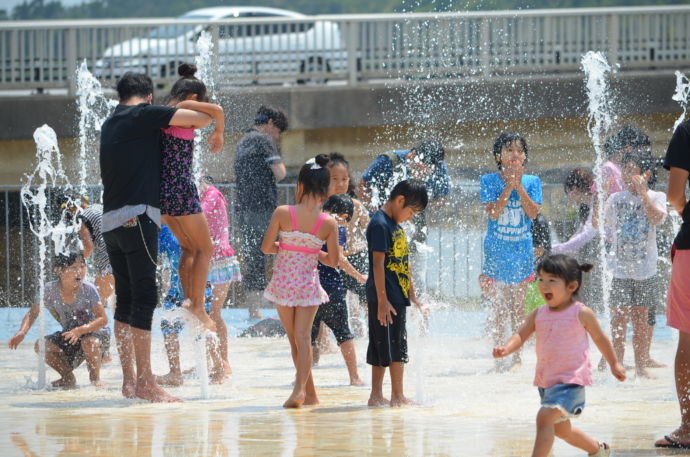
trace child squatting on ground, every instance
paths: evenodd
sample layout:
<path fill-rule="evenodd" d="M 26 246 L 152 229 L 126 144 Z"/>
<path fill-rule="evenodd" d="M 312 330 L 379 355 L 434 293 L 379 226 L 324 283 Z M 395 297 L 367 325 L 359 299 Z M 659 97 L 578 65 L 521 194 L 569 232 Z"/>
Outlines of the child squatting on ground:
<path fill-rule="evenodd" d="M 334 219 L 321 211 L 322 205 L 327 196 L 330 176 L 326 166 L 330 159 L 322 154 L 304 164 L 299 172 L 296 195 L 297 204 L 293 206 L 281 205 L 274 211 L 260 248 L 264 254 L 276 254 L 273 275 L 263 295 L 266 299 L 276 304 L 277 310 L 290 342 L 292 359 L 296 369 L 296 376 L 293 391 L 283 406 L 287 408 L 297 408 L 303 405 L 315 405 L 319 403 L 312 376 L 312 358 L 311 329 L 319 305 L 329 301 L 328 295 L 321 285 L 317 268 L 318 261 L 330 267 L 337 267 L 339 261 L 338 224 Z M 328 253 L 320 250 L 327 243 Z"/>
<path fill-rule="evenodd" d="M 426 314 L 427 310 L 417 299 L 412 281 L 408 247 L 405 233 L 400 223 L 411 220 L 416 214 L 424 210 L 428 203 L 428 195 L 423 181 L 411 179 L 402 181 L 394 187 L 387 202 L 372 217 L 366 233 L 369 255 L 369 274 L 366 287 L 367 291 L 369 335 L 369 341 L 367 353 L 367 363 L 372 366 L 372 385 L 370 397 L 368 401 L 368 406 L 401 406 L 412 403 L 405 396 L 403 390 L 404 365 L 408 360 L 406 326 L 406 307 L 414 303 L 422 313 Z M 383 396 L 383 381 L 387 367 L 390 367 L 392 389 L 390 401 Z"/>
<path fill-rule="evenodd" d="M 546 257 L 539 266 L 539 290 L 546 304 L 531 312 L 522 326 L 504 345 L 495 347 L 492 354 L 496 358 L 506 357 L 520 348 L 532 334 L 536 333 L 537 362 L 534 385 L 538 387 L 542 405 L 536 417 L 537 432 L 532 457 L 545 457 L 550 454 L 555 435 L 592 456 L 602 457 L 610 454 L 609 446 L 604 443 L 599 443 L 579 429 L 571 426 L 570 418 L 579 416 L 585 405 L 585 386 L 592 386 L 588 333 L 610 366 L 612 374 L 620 381 L 624 381 L 626 377 L 625 369 L 618 360 L 611 343 L 602 330 L 593 311 L 578 300 L 578 293 L 582 280 L 582 272 L 588 272 L 593 266 L 589 264 L 580 264 L 572 257 L 559 254 Z"/>
<path fill-rule="evenodd" d="M 98 291 L 93 284 L 83 281 L 86 273 L 86 267 L 82 253 L 73 253 L 66 255 L 58 255 L 54 261 L 57 280 L 45 284 L 44 299 L 44 307 L 55 319 L 62 326 L 62 330 L 45 337 L 45 362 L 61 375 L 60 379 L 52 382 L 52 387 L 71 388 L 76 386 L 76 380 L 73 371 L 86 360 L 91 384 L 101 388 L 100 373 L 102 355 L 108 351 L 110 340 L 109 331 L 106 327 L 108 319 L 99 297 Z M 23 319 L 19 330 L 9 341 L 9 348 L 16 350 L 39 315 L 40 297 L 37 296 L 35 302 Z M 38 340 L 35 346 L 36 353 L 40 352 Z"/>

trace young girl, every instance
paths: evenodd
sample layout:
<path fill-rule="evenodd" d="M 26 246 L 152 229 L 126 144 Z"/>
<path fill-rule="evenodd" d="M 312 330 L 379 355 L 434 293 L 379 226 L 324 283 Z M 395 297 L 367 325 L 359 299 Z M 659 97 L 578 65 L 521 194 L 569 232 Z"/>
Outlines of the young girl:
<path fill-rule="evenodd" d="M 110 334 L 106 327 L 108 319 L 100 300 L 98 292 L 94 285 L 84 281 L 86 268 L 82 254 L 73 253 L 68 255 L 58 255 L 55 260 L 55 269 L 58 279 L 45 285 L 44 302 L 45 309 L 61 324 L 62 330 L 45 337 L 45 360 L 48 365 L 60 374 L 61 378 L 51 383 L 53 387 L 70 388 L 76 386 L 76 379 L 73 372 L 82 362 L 86 361 L 91 383 L 99 388 L 103 385 L 100 380 L 101 356 L 109 350 Z M 20 329 L 9 341 L 9 348 L 16 350 L 39 315 L 39 296 L 35 302 L 23 319 Z M 38 353 L 38 341 L 34 347 Z"/>
<path fill-rule="evenodd" d="M 592 456 L 602 457 L 610 454 L 609 446 L 604 443 L 599 443 L 580 430 L 571 425 L 570 418 L 579 416 L 585 405 L 584 386 L 592 385 L 588 333 L 611 367 L 612 374 L 620 381 L 624 381 L 626 377 L 625 369 L 617 359 L 611 343 L 603 332 L 593 311 L 577 300 L 583 271 L 588 272 L 593 266 L 589 264 L 579 264 L 574 258 L 559 254 L 546 257 L 539 266 L 539 291 L 547 304 L 533 311 L 519 330 L 502 346 L 493 348 L 493 356 L 497 358 L 504 357 L 518 350 L 532 334 L 536 332 L 537 364 L 534 385 L 538 387 L 542 406 L 537 415 L 537 432 L 532 457 L 546 457 L 552 448 L 555 435 Z"/>
<path fill-rule="evenodd" d="M 504 132 L 498 136 L 493 146 L 493 153 L 499 172 L 482 176 L 480 183 L 480 198 L 489 218 L 484 244 L 483 270 L 480 279 L 486 290 L 486 295 L 491 301 L 491 314 L 489 318 L 489 329 L 493 336 L 496 345 L 503 339 L 503 326 L 506 321 L 510 322 L 514 333 L 524 318 L 523 305 L 529 277 L 533 274 L 534 254 L 532 240 L 531 226 L 539 211 L 542 200 L 541 182 L 537 176 L 523 174 L 527 159 L 528 148 L 524 136 L 514 132 Z M 517 369 L 520 365 L 519 354 L 514 354 L 513 367 Z M 507 367 L 496 362 L 496 371 L 504 371 Z"/>
<path fill-rule="evenodd" d="M 368 252 L 365 232 L 370 220 L 368 212 L 360 200 L 354 197 L 351 185 L 349 163 L 342 154 L 333 151 L 329 156 L 330 160 L 328 166 L 330 177 L 329 195 L 350 194 L 354 206 L 352 218 L 346 224 L 347 233 L 346 244 L 344 250 L 344 254 L 348 262 L 362 275 L 366 275 L 368 271 Z M 346 289 L 351 292 L 348 309 L 350 316 L 350 323 L 356 333 L 362 334 L 363 329 L 359 317 L 362 308 L 366 311 L 366 291 L 364 283 L 342 270 L 341 273 Z"/>
<path fill-rule="evenodd" d="M 202 323 L 209 330 L 216 331 L 216 324 L 204 310 L 204 294 L 213 247 L 206 219 L 203 213 L 195 183 L 192 177 L 192 166 L 194 143 L 194 130 L 200 125 L 191 125 L 183 127 L 172 126 L 163 130 L 162 143 L 161 188 L 161 212 L 165 217 L 166 222 L 181 245 L 182 250 L 179 271 L 185 298 L 185 305 Z M 194 77 L 196 66 L 187 63 L 179 65 L 178 72 L 181 77 L 171 89 L 169 106 L 202 112 L 212 117 L 215 122 L 215 130 L 209 140 L 212 152 L 221 151 L 223 143 L 224 119 L 223 109 L 218 105 L 206 103 L 206 88 L 203 82 Z"/>
<path fill-rule="evenodd" d="M 312 361 L 311 338 L 311 328 L 319 305 L 329 301 L 328 295 L 320 284 L 317 268 L 318 260 L 329 267 L 337 267 L 339 259 L 338 228 L 337 221 L 320 210 L 328 192 L 330 176 L 326 168 L 328 157 L 322 154 L 306 163 L 299 172 L 296 196 L 297 206 L 279 206 L 274 212 L 261 245 L 262 252 L 266 254 L 277 254 L 272 278 L 264 293 L 265 298 L 276 304 L 279 316 L 289 338 L 293 361 L 297 371 L 293 391 L 283 406 L 289 408 L 319 404 L 311 372 Z M 325 241 L 329 252 L 320 251 Z"/>
<path fill-rule="evenodd" d="M 209 281 L 212 286 L 213 295 L 211 310 L 211 317 L 216 325 L 220 347 L 220 358 L 223 362 L 223 373 L 213 373 L 213 378 L 225 377 L 231 375 L 231 369 L 228 354 L 227 326 L 221 316 L 221 311 L 226 299 L 232 282 L 241 281 L 240 267 L 234 251 L 229 242 L 229 235 L 227 205 L 224 195 L 214 185 L 213 179 L 209 176 L 205 176 L 200 179 L 199 185 L 201 192 L 201 205 L 207 220 L 212 239 L 213 249 L 213 256 L 209 276 Z"/>

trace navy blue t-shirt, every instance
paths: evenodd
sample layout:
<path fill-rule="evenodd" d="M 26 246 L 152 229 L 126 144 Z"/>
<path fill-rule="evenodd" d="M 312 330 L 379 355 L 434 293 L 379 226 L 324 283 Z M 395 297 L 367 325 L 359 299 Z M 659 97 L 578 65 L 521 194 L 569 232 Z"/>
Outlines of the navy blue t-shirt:
<path fill-rule="evenodd" d="M 384 266 L 386 291 L 387 298 L 392 305 L 399 305 L 410 306 L 409 294 L 411 282 L 409 259 L 409 252 L 406 237 L 402 227 L 398 224 L 383 211 L 379 209 L 372 217 L 366 231 L 369 257 L 369 275 L 366 285 L 367 299 L 370 304 L 377 304 L 377 296 L 373 270 L 374 266 L 373 257 L 373 252 L 385 252 Z"/>
<path fill-rule="evenodd" d="M 668 170 L 672 167 L 679 168 L 690 172 L 690 121 L 685 121 L 677 127 L 668 146 L 663 166 Z M 683 222 L 677 235 L 674 241 L 675 249 L 682 250 L 690 250 L 690 204 L 686 204 L 681 215 Z"/>
<path fill-rule="evenodd" d="M 320 282 L 322 286 L 327 293 L 331 302 L 340 300 L 344 300 L 346 292 L 346 288 L 338 269 L 319 263 L 318 267 Z M 345 246 L 346 242 L 346 227 L 339 225 L 338 228 L 338 241 L 340 246 Z M 322 251 L 329 252 L 325 243 L 322 248 Z"/>

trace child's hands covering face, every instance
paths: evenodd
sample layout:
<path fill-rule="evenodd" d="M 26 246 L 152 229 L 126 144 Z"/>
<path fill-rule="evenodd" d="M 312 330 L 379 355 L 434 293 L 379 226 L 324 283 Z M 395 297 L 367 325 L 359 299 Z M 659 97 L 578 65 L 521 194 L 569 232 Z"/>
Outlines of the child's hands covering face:
<path fill-rule="evenodd" d="M 636 194 L 641 196 L 647 193 L 648 189 L 648 180 L 651 175 L 651 171 L 647 171 L 641 175 L 633 176 L 631 179 L 632 188 L 632 192 Z"/>

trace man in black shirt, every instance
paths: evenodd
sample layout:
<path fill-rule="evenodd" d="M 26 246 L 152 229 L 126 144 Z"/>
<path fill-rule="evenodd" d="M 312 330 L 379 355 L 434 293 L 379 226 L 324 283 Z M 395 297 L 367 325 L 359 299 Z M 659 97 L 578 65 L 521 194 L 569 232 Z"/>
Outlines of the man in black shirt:
<path fill-rule="evenodd" d="M 128 72 L 118 82 L 117 87 L 120 103 L 102 126 L 100 148 L 100 164 L 103 193 L 102 233 L 115 279 L 116 307 L 114 318 L 115 335 L 123 372 L 122 392 L 125 397 L 136 397 L 155 402 L 182 401 L 171 396 L 158 386 L 152 373 L 150 360 L 151 342 L 151 324 L 158 297 L 156 281 L 158 242 L 158 231 L 160 224 L 160 165 L 161 161 L 160 130 L 172 125 L 202 127 L 211 123 L 211 118 L 205 114 L 189 110 L 151 105 L 153 94 L 153 83 L 147 75 Z"/>
<path fill-rule="evenodd" d="M 259 309 L 262 301 L 262 293 L 267 284 L 265 273 L 265 257 L 260 248 L 266 228 L 277 205 L 277 183 L 286 177 L 286 170 L 275 143 L 288 126 L 287 118 L 282 111 L 270 107 L 260 106 L 254 121 L 255 127 L 248 130 L 238 144 L 234 163 L 237 193 L 236 206 L 237 221 L 241 238 L 240 251 L 242 262 L 243 283 L 249 308 L 249 318 L 262 318 Z"/>

